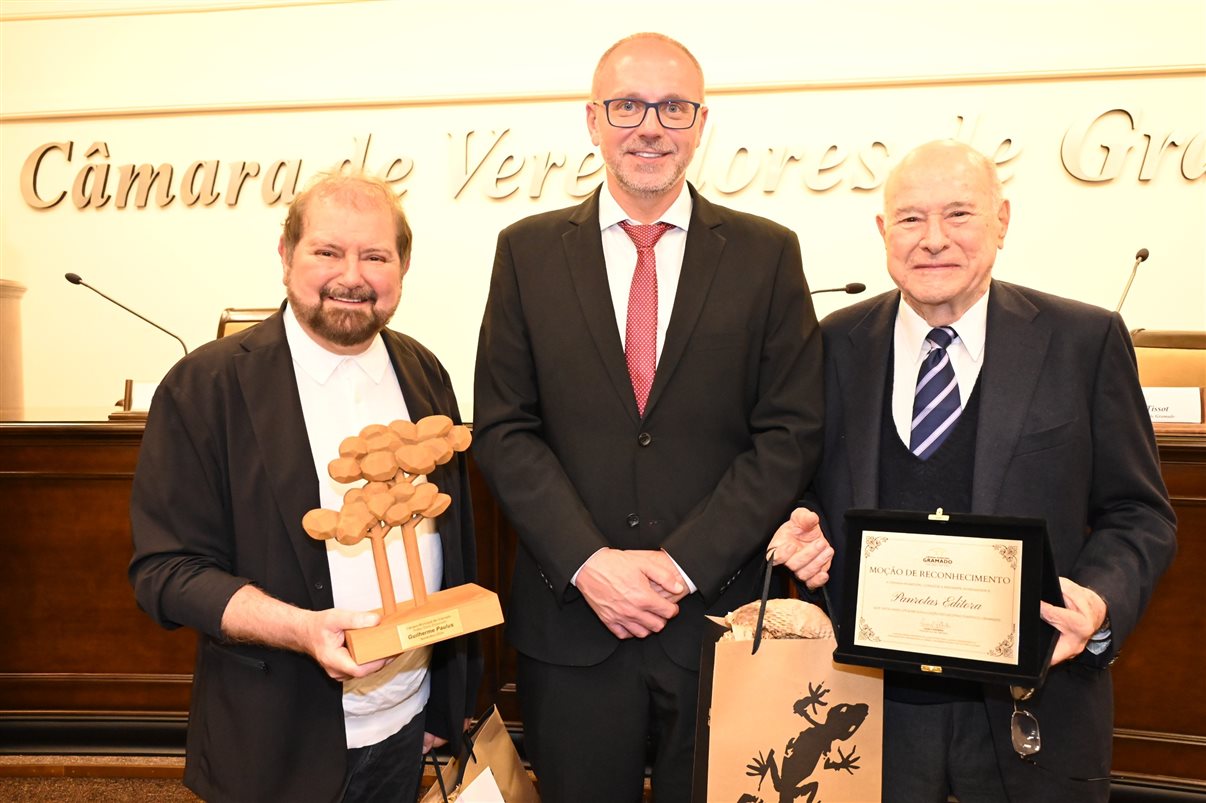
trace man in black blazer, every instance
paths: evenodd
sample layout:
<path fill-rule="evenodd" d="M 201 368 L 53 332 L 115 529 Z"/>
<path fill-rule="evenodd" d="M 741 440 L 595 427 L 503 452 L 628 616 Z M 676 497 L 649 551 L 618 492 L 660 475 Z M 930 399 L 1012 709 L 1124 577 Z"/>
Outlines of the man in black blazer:
<path fill-rule="evenodd" d="M 835 312 L 823 321 L 826 375 L 825 457 L 813 485 L 828 543 L 813 511 L 798 508 L 771 540 L 777 557 L 813 589 L 827 582 L 834 606 L 849 604 L 842 592 L 846 511 L 855 507 L 925 510 L 1045 518 L 1066 608 L 1043 603 L 1042 617 L 1060 632 L 1047 682 L 1021 705 L 1037 719 L 1042 748 L 1025 761 L 1015 749 L 1010 730 L 1013 705 L 1007 688 L 886 673 L 884 800 L 945 801 L 949 792 L 964 801 L 1104 801 L 1108 799 L 1113 707 L 1109 666 L 1136 625 L 1157 581 L 1175 553 L 1175 526 L 1126 328 L 1116 313 L 991 279 L 992 267 L 1008 227 L 1010 211 L 991 161 L 964 145 L 944 140 L 923 145 L 905 157 L 886 182 L 884 212 L 877 218 L 897 290 Z M 937 450 L 921 458 L 912 450 L 913 402 L 919 367 L 936 346 L 926 338 L 933 327 L 950 327 L 957 338 L 945 348 L 961 408 Z"/>
<path fill-rule="evenodd" d="M 689 796 L 703 614 L 727 612 L 757 596 L 764 545 L 818 461 L 821 420 L 820 346 L 795 234 L 773 222 L 712 205 L 683 179 L 707 118 L 700 66 L 682 45 L 659 34 L 639 34 L 617 43 L 599 62 L 586 112 L 588 128 L 607 165 L 606 184 L 582 205 L 527 218 L 501 232 L 479 343 L 475 387 L 475 456 L 519 539 L 507 632 L 519 653 L 518 684 L 527 746 L 545 801 L 639 801 L 649 740 L 654 744 L 653 787 L 659 803 Z M 654 250 L 657 289 L 657 357 L 642 369 L 629 366 L 642 333 L 631 328 L 641 305 L 632 287 L 641 273 L 644 247 Z M 624 226 L 670 223 L 656 246 L 636 246 Z"/>
<path fill-rule="evenodd" d="M 304 513 L 319 506 L 338 510 L 343 489 L 325 470 L 342 440 L 365 425 L 440 413 L 460 420 L 449 377 L 433 354 L 408 336 L 384 328 L 397 306 L 410 252 L 411 233 L 390 186 L 374 178 L 326 176 L 293 200 L 280 247 L 288 300 L 279 312 L 251 329 L 206 345 L 179 362 L 160 384 L 150 409 L 130 503 L 134 550 L 129 572 L 140 606 L 164 627 L 191 626 L 199 635 L 187 740 L 185 783 L 204 799 L 214 801 L 414 800 L 421 772 L 421 753 L 442 739 L 453 739 L 471 714 L 481 669 L 474 641 L 459 639 L 358 666 L 345 646 L 345 630 L 377 624 L 381 602 L 367 539 L 354 548 L 311 539 L 300 526 Z M 465 461 L 459 457 L 428 475 L 454 502 L 419 539 L 429 591 L 473 579 L 476 559 Z M 397 531 L 386 538 L 392 576 L 402 598 L 410 585 Z"/>

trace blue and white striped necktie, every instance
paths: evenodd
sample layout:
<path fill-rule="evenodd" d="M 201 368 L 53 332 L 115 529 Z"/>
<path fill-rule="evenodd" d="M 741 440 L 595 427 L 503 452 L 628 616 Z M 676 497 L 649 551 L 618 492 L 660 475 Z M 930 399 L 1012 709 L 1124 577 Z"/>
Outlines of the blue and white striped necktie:
<path fill-rule="evenodd" d="M 947 349 L 959 337 L 952 327 L 939 327 L 931 330 L 927 337 L 931 349 L 926 356 L 919 371 L 914 401 L 909 450 L 922 460 L 928 459 L 940 446 L 952 430 L 961 412 L 960 396 L 956 378 Z"/>

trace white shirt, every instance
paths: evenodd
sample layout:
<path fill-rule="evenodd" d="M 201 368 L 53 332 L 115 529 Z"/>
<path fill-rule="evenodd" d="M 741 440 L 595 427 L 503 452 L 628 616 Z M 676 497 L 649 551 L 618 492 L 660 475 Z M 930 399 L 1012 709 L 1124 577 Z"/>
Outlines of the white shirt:
<path fill-rule="evenodd" d="M 902 297 L 900 301 L 894 329 L 894 365 L 892 395 L 892 411 L 894 424 L 901 441 L 907 446 L 910 442 L 912 411 L 918 374 L 921 364 L 932 347 L 925 338 L 933 327 L 906 303 Z M 973 304 L 959 320 L 950 325 L 959 336 L 947 349 L 958 384 L 961 410 L 965 407 L 980 373 L 985 356 L 987 307 L 989 291 Z"/>
<path fill-rule="evenodd" d="M 322 508 L 340 510 L 345 491 L 362 483 L 342 484 L 330 478 L 327 465 L 338 456 L 339 442 L 370 424 L 385 424 L 410 417 L 384 341 L 378 335 L 365 352 L 357 355 L 338 355 L 324 349 L 303 330 L 290 306 L 285 308 L 284 322 L 313 460 L 319 481 L 319 497 Z M 348 748 L 375 744 L 403 728 L 425 707 L 429 694 L 428 668 L 431 647 L 408 651 L 374 674 L 344 682 L 343 701 Z M 374 610 L 383 607 L 368 537 L 353 546 L 345 546 L 330 538 L 326 543 L 335 608 L 352 610 Z M 417 529 L 420 553 L 428 592 L 438 591 L 443 576 L 441 540 L 432 520 L 423 520 Z M 401 601 L 413 598 L 400 529 L 395 527 L 384 539 L 396 597 Z"/>

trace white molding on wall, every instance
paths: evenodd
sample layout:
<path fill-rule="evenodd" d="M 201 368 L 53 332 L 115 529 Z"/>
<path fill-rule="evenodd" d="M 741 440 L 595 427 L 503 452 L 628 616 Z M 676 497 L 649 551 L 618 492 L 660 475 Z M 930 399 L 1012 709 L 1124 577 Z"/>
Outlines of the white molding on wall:
<path fill-rule="evenodd" d="M 584 94 L 551 91 L 481 95 L 402 96 L 383 98 L 353 98 L 295 100 L 272 102 L 213 103 L 170 106 L 95 108 L 31 112 L 0 112 L 0 123 L 13 123 L 206 115 L 272 113 L 477 105 L 563 102 L 585 100 Z M 872 77 L 803 82 L 766 82 L 720 85 L 707 88 L 708 96 L 841 91 L 891 88 L 957 86 L 1107 80 L 1206 77 L 1206 63 L 1137 67 L 915 76 Z"/>
<path fill-rule="evenodd" d="M 270 9 L 372 2 L 379 2 L 383 0 L 146 0 L 139 2 L 116 0 L 6 0 L 0 7 L 0 22 L 16 22 L 100 18 L 122 16 L 151 16 Z"/>

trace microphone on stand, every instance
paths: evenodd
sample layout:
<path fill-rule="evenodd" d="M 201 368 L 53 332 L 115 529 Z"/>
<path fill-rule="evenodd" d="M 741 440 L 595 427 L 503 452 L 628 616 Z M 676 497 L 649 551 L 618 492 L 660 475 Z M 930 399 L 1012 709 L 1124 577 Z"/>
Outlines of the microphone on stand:
<path fill-rule="evenodd" d="M 77 273 L 65 273 L 66 280 L 73 284 L 86 287 L 99 295 L 103 298 L 126 311 L 174 338 L 178 341 L 184 350 L 186 357 L 189 352 L 183 340 L 178 336 L 170 331 L 110 297 L 83 281 Z"/>
<path fill-rule="evenodd" d="M 1141 248 L 1135 255 L 1135 261 L 1132 270 L 1116 308 L 1115 313 L 1120 311 L 1128 294 L 1140 264 L 1148 259 L 1149 255 L 1149 251 L 1145 248 Z"/>
<path fill-rule="evenodd" d="M 834 292 L 840 292 L 848 294 L 858 294 L 866 291 L 866 286 L 862 283 L 854 282 L 849 283 L 842 287 L 828 288 L 816 290 L 812 290 L 809 294 L 813 295 L 821 293 Z"/>

